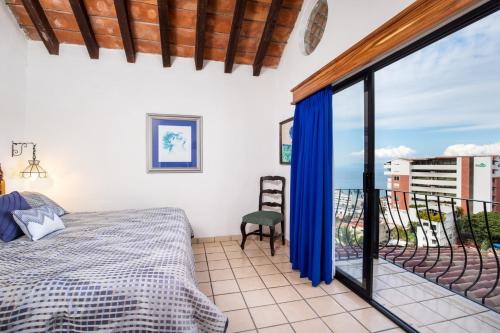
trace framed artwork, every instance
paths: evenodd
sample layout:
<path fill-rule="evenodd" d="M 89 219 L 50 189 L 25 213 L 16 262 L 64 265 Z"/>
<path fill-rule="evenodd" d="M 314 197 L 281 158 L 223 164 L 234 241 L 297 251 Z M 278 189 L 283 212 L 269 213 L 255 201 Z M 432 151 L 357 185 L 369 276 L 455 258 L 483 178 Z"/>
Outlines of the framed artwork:
<path fill-rule="evenodd" d="M 147 164 L 148 172 L 202 172 L 202 117 L 196 116 L 147 114 Z"/>
<path fill-rule="evenodd" d="M 292 146 L 293 117 L 280 122 L 280 164 L 288 165 L 291 164 Z"/>

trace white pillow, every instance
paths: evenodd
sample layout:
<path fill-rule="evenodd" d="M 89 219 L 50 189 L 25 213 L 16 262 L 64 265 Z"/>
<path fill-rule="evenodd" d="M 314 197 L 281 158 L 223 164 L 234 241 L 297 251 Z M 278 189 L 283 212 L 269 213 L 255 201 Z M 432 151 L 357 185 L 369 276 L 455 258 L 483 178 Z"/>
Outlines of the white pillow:
<path fill-rule="evenodd" d="M 14 220 L 30 240 L 35 241 L 40 239 L 47 235 L 59 230 L 65 229 L 65 227 L 61 219 L 51 206 L 42 206 L 26 210 L 16 210 L 12 212 Z"/>

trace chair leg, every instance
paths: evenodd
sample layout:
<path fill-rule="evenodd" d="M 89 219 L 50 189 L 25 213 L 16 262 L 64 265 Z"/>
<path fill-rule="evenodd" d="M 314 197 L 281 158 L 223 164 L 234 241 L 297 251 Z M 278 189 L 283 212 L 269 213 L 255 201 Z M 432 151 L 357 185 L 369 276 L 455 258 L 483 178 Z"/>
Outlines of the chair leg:
<path fill-rule="evenodd" d="M 275 252 L 274 245 L 275 227 L 274 226 L 270 226 L 270 242 L 271 256 L 274 256 Z"/>
<path fill-rule="evenodd" d="M 247 236 L 246 231 L 246 224 L 248 223 L 242 222 L 240 227 L 242 236 L 242 242 L 240 247 L 244 250 L 244 246 L 246 241 Z"/>
<path fill-rule="evenodd" d="M 261 225 L 259 225 L 260 240 L 261 242 L 263 239 L 263 226 Z"/>
<path fill-rule="evenodd" d="M 281 222 L 281 230 L 282 236 L 281 234 L 282 241 L 282 245 L 285 245 L 285 224 L 283 219 Z"/>

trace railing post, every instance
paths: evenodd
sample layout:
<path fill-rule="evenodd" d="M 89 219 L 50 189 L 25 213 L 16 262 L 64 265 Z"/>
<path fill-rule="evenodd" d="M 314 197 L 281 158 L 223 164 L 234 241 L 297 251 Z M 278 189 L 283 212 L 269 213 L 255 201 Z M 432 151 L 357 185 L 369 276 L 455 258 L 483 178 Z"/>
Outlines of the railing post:
<path fill-rule="evenodd" d="M 380 215 L 379 207 L 380 195 L 380 191 L 379 189 L 375 189 L 374 193 L 376 202 L 375 207 L 374 217 L 376 217 L 374 222 L 372 231 L 373 231 L 372 245 L 373 253 L 373 258 L 378 260 L 379 256 L 379 241 L 380 237 L 379 233 Z"/>

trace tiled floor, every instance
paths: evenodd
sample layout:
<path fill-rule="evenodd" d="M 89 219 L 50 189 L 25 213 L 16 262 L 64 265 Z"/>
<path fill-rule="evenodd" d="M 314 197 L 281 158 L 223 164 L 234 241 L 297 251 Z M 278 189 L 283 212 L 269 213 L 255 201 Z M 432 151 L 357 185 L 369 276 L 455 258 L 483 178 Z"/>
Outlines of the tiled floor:
<path fill-rule="evenodd" d="M 269 243 L 250 240 L 246 242 L 245 251 L 241 251 L 238 243 L 234 241 L 193 244 L 193 251 L 195 255 L 197 275 L 200 289 L 216 303 L 229 319 L 229 332 L 311 332 L 315 333 L 328 332 L 340 333 L 389 332 L 404 332 L 392 322 L 336 280 L 330 285 L 323 284 L 316 288 L 312 287 L 309 280 L 300 278 L 298 272 L 292 270 L 288 260 L 289 248 L 278 246 L 274 257 L 270 256 Z"/>
<path fill-rule="evenodd" d="M 500 332 L 500 315 L 451 291 L 430 282 L 385 260 L 381 259 L 374 261 L 374 300 L 382 304 L 399 317 L 420 331 L 426 333 L 447 333 L 452 332 L 487 333 Z M 358 278 L 361 274 L 361 264 L 359 260 L 337 262 L 337 269 L 341 269 Z"/>

